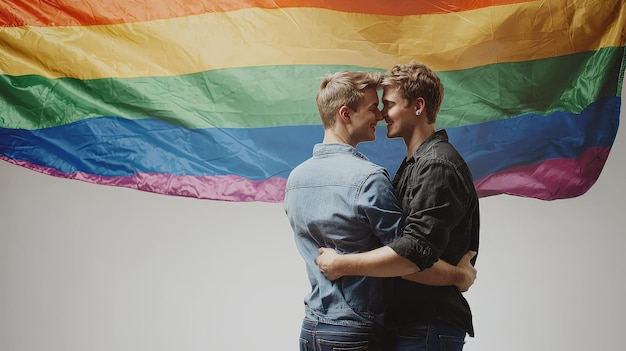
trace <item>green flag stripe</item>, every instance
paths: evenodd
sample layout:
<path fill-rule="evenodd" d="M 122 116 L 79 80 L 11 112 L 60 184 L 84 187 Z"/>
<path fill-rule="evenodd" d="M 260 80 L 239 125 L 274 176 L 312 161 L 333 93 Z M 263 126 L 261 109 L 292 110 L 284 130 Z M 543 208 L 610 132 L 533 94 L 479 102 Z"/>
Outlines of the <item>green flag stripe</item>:
<path fill-rule="evenodd" d="M 96 116 L 116 116 L 131 119 L 152 117 L 189 128 L 206 128 L 217 127 L 240 128 L 320 124 L 314 97 L 322 75 L 340 70 L 379 70 L 354 66 L 286 65 L 222 69 L 172 77 L 110 78 L 83 80 L 68 78 L 51 79 L 35 75 L 19 76 L 0 75 L 0 127 L 32 130 L 58 126 Z M 619 95 L 618 87 L 624 47 L 614 47 L 534 61 L 495 64 L 464 70 L 438 72 L 445 86 L 445 97 L 438 121 L 438 127 L 460 126 L 531 113 L 548 113 L 561 110 L 576 113 L 600 98 Z"/>

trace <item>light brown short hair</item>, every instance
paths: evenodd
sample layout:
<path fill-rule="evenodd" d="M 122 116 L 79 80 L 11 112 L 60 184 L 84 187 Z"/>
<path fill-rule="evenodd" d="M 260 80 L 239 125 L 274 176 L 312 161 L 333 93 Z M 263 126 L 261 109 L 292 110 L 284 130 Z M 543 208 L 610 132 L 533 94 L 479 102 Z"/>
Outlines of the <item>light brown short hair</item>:
<path fill-rule="evenodd" d="M 326 129 L 334 126 L 336 113 L 344 105 L 355 111 L 365 95 L 365 89 L 370 88 L 377 90 L 381 87 L 382 78 L 382 74 L 378 72 L 352 71 L 340 71 L 326 76 L 322 79 L 319 90 L 316 96 L 316 100 L 323 127 Z"/>
<path fill-rule="evenodd" d="M 382 84 L 383 87 L 398 88 L 408 103 L 422 96 L 426 103 L 426 111 L 428 115 L 428 122 L 431 124 L 435 122 L 438 113 L 441 107 L 444 95 L 444 87 L 436 73 L 424 64 L 419 62 L 412 61 L 405 64 L 399 64 L 395 66 L 385 74 Z"/>

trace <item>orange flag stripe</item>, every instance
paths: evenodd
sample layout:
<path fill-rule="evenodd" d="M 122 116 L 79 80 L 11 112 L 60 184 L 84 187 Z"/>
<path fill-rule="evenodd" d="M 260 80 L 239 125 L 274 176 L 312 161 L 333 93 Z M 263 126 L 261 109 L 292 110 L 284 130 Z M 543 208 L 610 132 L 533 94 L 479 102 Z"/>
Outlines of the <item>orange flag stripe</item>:
<path fill-rule="evenodd" d="M 43 1 L 15 0 L 11 2 L 0 2 L 0 26 L 7 27 L 32 26 L 75 26 L 104 25 L 149 21 L 217 12 L 228 12 L 251 8 L 273 9 L 299 7 L 323 8 L 337 11 L 370 14 L 403 16 L 458 12 L 494 6 L 533 2 L 528 0 L 476 0 L 414 1 L 346 0 L 334 1 L 312 0 L 274 0 L 204 1 L 179 1 L 161 0 L 149 1 L 105 0 L 90 0 L 87 7 L 87 1 L 75 0 L 57 0 L 54 5 Z"/>

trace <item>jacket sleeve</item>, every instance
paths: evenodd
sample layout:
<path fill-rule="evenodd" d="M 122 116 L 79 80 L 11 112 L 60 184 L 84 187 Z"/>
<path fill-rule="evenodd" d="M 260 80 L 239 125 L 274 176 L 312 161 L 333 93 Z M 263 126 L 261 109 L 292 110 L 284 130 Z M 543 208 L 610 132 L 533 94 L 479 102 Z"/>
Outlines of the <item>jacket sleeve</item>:
<path fill-rule="evenodd" d="M 465 191 L 460 178 L 452 164 L 443 160 L 430 160 L 424 164 L 411 169 L 411 184 L 406 188 L 405 200 L 409 205 L 405 212 L 405 225 L 402 235 L 397 239 L 388 245 L 399 255 L 410 260 L 422 270 L 429 268 L 437 261 L 448 244 L 452 230 L 463 216 L 465 207 L 464 203 Z"/>

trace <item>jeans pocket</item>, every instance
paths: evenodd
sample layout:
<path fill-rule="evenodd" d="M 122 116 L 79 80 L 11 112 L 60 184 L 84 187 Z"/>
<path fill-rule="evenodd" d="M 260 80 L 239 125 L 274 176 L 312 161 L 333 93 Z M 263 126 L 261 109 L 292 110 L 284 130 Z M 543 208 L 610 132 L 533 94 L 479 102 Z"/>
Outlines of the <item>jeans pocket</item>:
<path fill-rule="evenodd" d="M 424 342 L 425 343 L 428 337 L 428 327 L 421 327 L 398 328 L 396 330 L 396 336 L 399 340 L 416 341 Z"/>
<path fill-rule="evenodd" d="M 340 341 L 326 340 L 319 338 L 318 341 L 319 350 L 322 351 L 367 351 L 369 343 L 368 341 Z"/>

